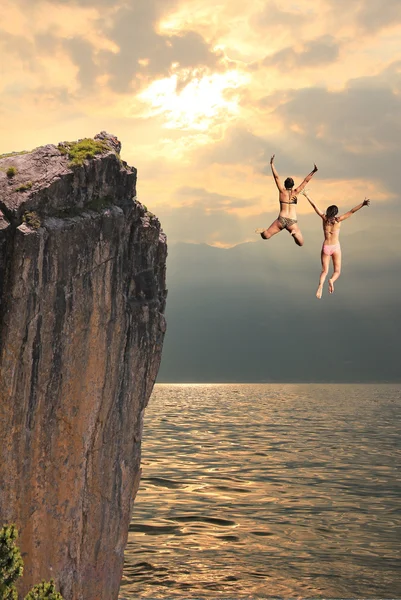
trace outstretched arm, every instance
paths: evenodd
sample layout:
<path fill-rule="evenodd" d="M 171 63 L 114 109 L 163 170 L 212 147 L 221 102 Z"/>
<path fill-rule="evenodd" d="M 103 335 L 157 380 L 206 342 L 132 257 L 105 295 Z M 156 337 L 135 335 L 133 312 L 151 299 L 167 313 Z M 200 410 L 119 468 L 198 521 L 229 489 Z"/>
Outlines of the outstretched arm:
<path fill-rule="evenodd" d="M 275 167 L 274 162 L 275 155 L 274 154 L 271 158 L 270 163 L 273 176 L 278 189 L 280 190 L 278 191 L 282 191 L 285 189 L 284 188 L 280 180 L 279 176 Z"/>
<path fill-rule="evenodd" d="M 295 188 L 294 193 L 298 194 L 299 193 L 305 188 L 306 184 L 310 181 L 314 174 L 318 169 L 315 163 L 312 171 L 308 174 L 300 185 Z"/>
<path fill-rule="evenodd" d="M 342 221 L 350 217 L 364 206 L 369 206 L 370 204 L 370 200 L 366 198 L 365 197 L 364 201 L 346 213 L 345 213 L 339 217 L 338 216 L 338 221 Z"/>
<path fill-rule="evenodd" d="M 322 219 L 324 218 L 324 214 L 315 204 L 309 197 L 307 194 L 308 193 L 304 190 L 302 193 L 307 199 L 315 211 Z"/>

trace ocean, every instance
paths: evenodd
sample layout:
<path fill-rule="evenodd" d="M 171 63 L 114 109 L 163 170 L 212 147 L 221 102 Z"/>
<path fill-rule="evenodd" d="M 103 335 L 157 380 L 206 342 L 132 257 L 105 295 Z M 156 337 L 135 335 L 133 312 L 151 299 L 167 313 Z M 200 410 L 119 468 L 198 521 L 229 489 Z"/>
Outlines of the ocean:
<path fill-rule="evenodd" d="M 142 477 L 130 527 L 120 599 L 148 598 L 401 598 L 401 496 L 400 457 L 401 385 L 295 384 L 157 384 L 146 411 L 142 451 Z"/>

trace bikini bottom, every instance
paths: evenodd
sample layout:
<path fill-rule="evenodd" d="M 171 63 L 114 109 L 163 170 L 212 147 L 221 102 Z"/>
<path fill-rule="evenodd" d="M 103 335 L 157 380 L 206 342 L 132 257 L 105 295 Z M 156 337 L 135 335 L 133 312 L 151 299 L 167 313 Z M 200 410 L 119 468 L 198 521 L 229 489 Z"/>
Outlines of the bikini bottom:
<path fill-rule="evenodd" d="M 280 224 L 283 228 L 288 229 L 288 227 L 293 225 L 297 223 L 297 219 L 293 219 L 281 216 L 280 217 L 279 215 L 278 220 Z"/>
<path fill-rule="evenodd" d="M 325 255 L 332 256 L 334 253 L 335 252 L 340 250 L 340 243 L 338 243 L 331 245 L 323 244 L 322 250 Z"/>

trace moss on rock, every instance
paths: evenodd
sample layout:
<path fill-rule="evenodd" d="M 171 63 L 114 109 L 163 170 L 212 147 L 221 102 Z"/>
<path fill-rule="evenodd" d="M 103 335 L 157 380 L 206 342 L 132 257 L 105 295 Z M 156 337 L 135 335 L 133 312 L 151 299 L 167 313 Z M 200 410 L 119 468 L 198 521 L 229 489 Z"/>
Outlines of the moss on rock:
<path fill-rule="evenodd" d="M 7 169 L 6 174 L 9 179 L 14 178 L 18 171 L 15 166 L 11 166 Z"/>
<path fill-rule="evenodd" d="M 24 184 L 21 184 L 19 187 L 15 188 L 15 191 L 18 192 L 23 192 L 27 191 L 31 189 L 33 185 L 32 181 L 29 181 Z"/>
<path fill-rule="evenodd" d="M 64 142 L 59 144 L 58 147 L 59 151 L 63 154 L 68 154 L 70 166 L 79 166 L 83 164 L 85 160 L 93 158 L 97 155 L 110 150 L 108 144 L 102 140 L 95 140 L 91 138 L 85 138 L 76 142 Z"/>
<path fill-rule="evenodd" d="M 28 212 L 25 212 L 23 215 L 22 220 L 25 224 L 34 229 L 39 229 L 41 226 L 41 222 L 40 218 L 36 212 L 32 211 Z"/>

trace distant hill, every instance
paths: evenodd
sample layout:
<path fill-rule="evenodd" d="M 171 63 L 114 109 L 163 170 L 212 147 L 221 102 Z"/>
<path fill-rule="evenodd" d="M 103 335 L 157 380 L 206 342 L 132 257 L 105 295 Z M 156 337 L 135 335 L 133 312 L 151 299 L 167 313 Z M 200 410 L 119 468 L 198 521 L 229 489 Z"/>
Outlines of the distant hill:
<path fill-rule="evenodd" d="M 267 382 L 272 381 L 315 382 L 401 381 L 399 351 L 401 327 L 400 301 L 401 293 L 401 247 L 398 236 L 394 235 L 394 242 L 378 238 L 376 231 L 361 231 L 341 236 L 344 255 L 343 273 L 336 286 L 335 294 L 329 297 L 326 286 L 321 302 L 314 297 L 320 270 L 319 251 L 321 244 L 321 232 L 314 230 L 303 249 L 296 247 L 284 232 L 269 242 L 256 241 L 226 249 L 194 244 L 177 244 L 169 247 L 168 272 L 167 332 L 158 382 Z"/>

